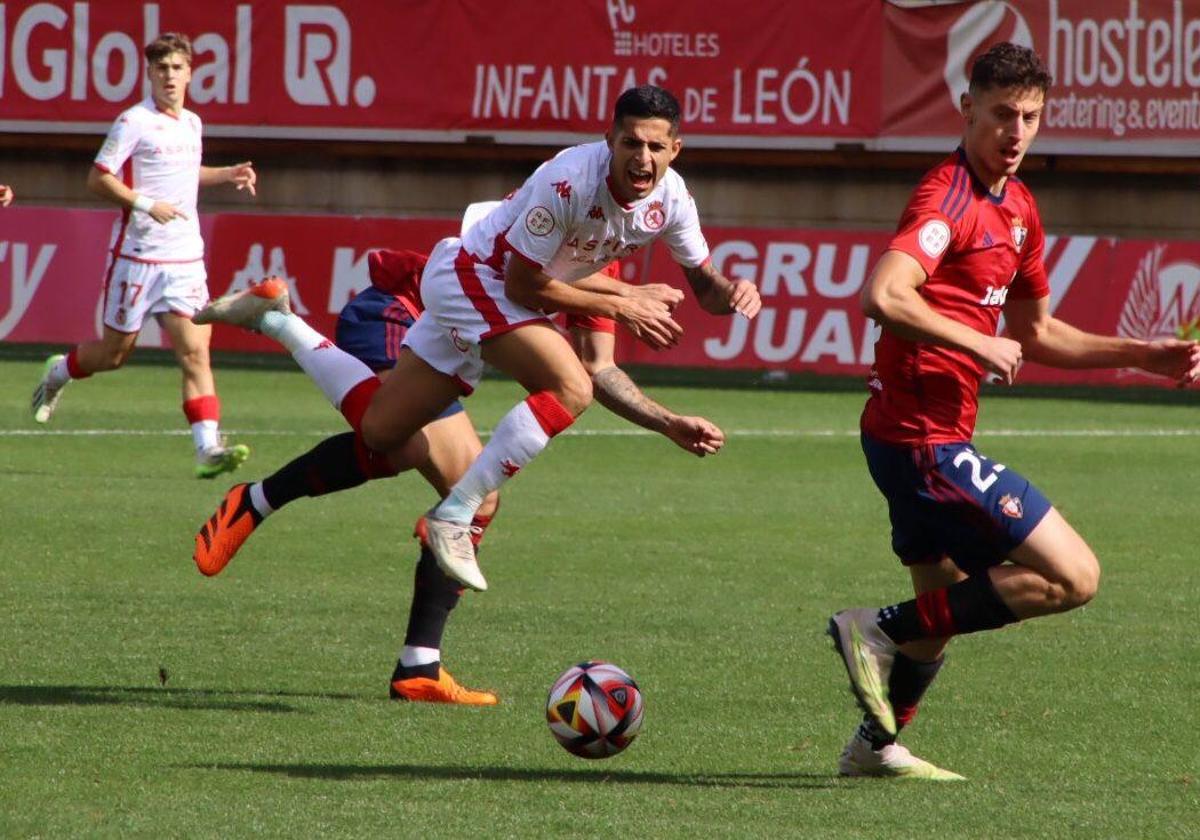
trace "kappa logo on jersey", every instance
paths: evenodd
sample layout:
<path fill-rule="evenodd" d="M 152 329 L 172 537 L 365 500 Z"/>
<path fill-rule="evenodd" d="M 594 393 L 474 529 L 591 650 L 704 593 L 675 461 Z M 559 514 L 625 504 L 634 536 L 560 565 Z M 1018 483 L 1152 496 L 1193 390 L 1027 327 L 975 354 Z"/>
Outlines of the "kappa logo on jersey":
<path fill-rule="evenodd" d="M 592 219 L 606 220 L 606 216 L 601 205 L 594 205 L 588 210 L 587 218 Z"/>
<path fill-rule="evenodd" d="M 1023 517 L 1023 506 L 1020 499 L 1010 494 L 1006 494 L 999 500 L 999 505 L 1001 513 L 1009 518 L 1020 519 Z"/>
<path fill-rule="evenodd" d="M 951 237 L 950 229 L 947 223 L 939 219 L 932 219 L 924 224 L 921 228 L 918 235 L 918 242 L 922 250 L 930 257 L 938 257 L 948 247 Z"/>
<path fill-rule="evenodd" d="M 663 203 L 660 201 L 654 201 L 649 204 L 643 214 L 643 223 L 647 229 L 654 231 L 661 229 L 665 222 L 665 212 Z"/>
<path fill-rule="evenodd" d="M 1022 248 L 1026 240 L 1028 230 L 1024 225 L 1022 218 L 1018 216 L 1013 218 L 1012 223 L 1011 232 L 1014 243 L 1018 251 Z"/>
<path fill-rule="evenodd" d="M 526 227 L 530 234 L 540 237 L 546 236 L 554 230 L 555 224 L 554 217 L 548 209 L 539 205 L 528 211 L 525 220 Z"/>
<path fill-rule="evenodd" d="M 553 182 L 551 185 L 562 199 L 570 200 L 572 189 L 570 183 L 564 179 L 563 181 Z"/>

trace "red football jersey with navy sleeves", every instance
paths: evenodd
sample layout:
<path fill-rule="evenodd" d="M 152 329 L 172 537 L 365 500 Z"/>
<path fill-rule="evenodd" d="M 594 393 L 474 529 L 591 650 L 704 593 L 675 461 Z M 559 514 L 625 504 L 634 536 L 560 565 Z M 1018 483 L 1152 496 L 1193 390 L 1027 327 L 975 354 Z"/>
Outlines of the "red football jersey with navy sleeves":
<path fill-rule="evenodd" d="M 926 174 L 909 200 L 889 249 L 903 252 L 918 260 L 928 278 L 917 291 L 933 310 L 988 335 L 995 335 L 1003 306 L 1008 297 L 1035 299 L 1050 294 L 1043 258 L 1044 234 L 1036 204 L 1028 188 L 1014 176 L 1007 179 L 1002 195 L 992 195 L 971 171 L 961 147 Z M 985 371 L 978 359 L 963 351 L 902 338 L 884 329 L 875 347 L 876 360 L 867 380 L 871 393 L 862 417 L 862 430 L 878 439 L 907 446 L 971 440 L 978 411 L 978 387 Z"/>

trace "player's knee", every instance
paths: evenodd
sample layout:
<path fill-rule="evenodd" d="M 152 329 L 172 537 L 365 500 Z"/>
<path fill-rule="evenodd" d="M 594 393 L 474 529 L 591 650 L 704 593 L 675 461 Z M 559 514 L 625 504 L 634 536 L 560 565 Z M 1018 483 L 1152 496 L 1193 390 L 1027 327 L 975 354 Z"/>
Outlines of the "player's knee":
<path fill-rule="evenodd" d="M 401 452 L 406 442 L 405 438 L 397 434 L 382 411 L 372 411 L 369 407 L 362 417 L 360 432 L 364 444 L 369 448 L 378 452 Z"/>
<path fill-rule="evenodd" d="M 588 407 L 591 403 L 593 398 L 592 380 L 580 366 L 579 371 L 562 381 L 553 393 L 567 411 L 575 417 L 580 416 Z"/>
<path fill-rule="evenodd" d="M 1100 570 L 1098 562 L 1094 556 L 1089 553 L 1088 557 L 1075 569 L 1068 582 L 1066 594 L 1067 608 L 1074 608 L 1088 603 L 1094 598 L 1098 591 L 1100 576 Z"/>
<path fill-rule="evenodd" d="M 1085 557 L 1081 557 L 1059 580 L 1052 582 L 1050 599 L 1058 610 L 1070 610 L 1085 605 L 1093 599 L 1098 591 L 1100 572 L 1098 561 L 1089 551 Z"/>

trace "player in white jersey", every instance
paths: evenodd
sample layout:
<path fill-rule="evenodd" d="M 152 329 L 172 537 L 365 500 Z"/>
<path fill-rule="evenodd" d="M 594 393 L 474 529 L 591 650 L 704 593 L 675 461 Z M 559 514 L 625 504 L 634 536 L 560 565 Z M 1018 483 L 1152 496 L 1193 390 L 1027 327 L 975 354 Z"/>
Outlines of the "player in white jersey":
<path fill-rule="evenodd" d="M 49 422 L 67 382 L 121 367 L 131 353 L 146 316 L 154 315 L 168 335 L 182 371 L 183 410 L 191 427 L 196 454 L 195 475 L 208 479 L 239 466 L 250 453 L 245 445 L 227 446 L 219 434 L 220 407 L 209 360 L 210 327 L 195 325 L 190 318 L 209 301 L 197 208 L 198 187 L 230 182 L 254 195 L 256 175 L 250 162 L 219 168 L 202 166 L 201 120 L 183 106 L 191 73 L 192 47 L 186 36 L 167 32 L 145 48 L 151 96 L 123 112 L 112 126 L 88 175 L 89 190 L 123 210 L 114 228 L 109 264 L 104 282 L 103 337 L 79 344 L 67 354 L 51 356 L 31 402 L 36 422 Z"/>
<path fill-rule="evenodd" d="M 487 445 L 448 496 L 418 521 L 417 531 L 447 575 L 478 591 L 488 586 L 475 560 L 469 524 L 482 499 L 528 463 L 592 402 L 592 382 L 575 352 L 547 318 L 548 311 L 612 318 L 656 350 L 674 346 L 683 330 L 670 314 L 683 293 L 666 285 L 633 286 L 595 275 L 606 264 L 663 237 L 703 308 L 710 313 L 755 316 L 762 305 L 756 286 L 747 281 L 730 282 L 712 266 L 693 202 L 681 179 L 668 168 L 680 151 L 678 103 L 669 92 L 649 85 L 625 91 L 618 99 L 605 142 L 568 149 L 536 171 L 524 185 L 460 239 L 444 239 L 437 245 L 423 274 L 421 291 L 426 310 L 408 333 L 392 376 L 382 385 L 366 365 L 339 350 L 267 294 L 252 289 L 214 302 L 196 317 L 198 322 L 223 321 L 259 330 L 284 345 L 373 450 L 390 452 L 406 442 L 456 398 L 473 391 L 485 361 L 514 377 L 530 394 L 498 423 Z"/>

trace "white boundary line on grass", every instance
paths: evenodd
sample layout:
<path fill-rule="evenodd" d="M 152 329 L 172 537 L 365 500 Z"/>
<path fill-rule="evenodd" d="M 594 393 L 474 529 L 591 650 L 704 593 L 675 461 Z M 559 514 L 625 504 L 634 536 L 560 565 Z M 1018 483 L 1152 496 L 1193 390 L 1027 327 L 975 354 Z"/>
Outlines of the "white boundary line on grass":
<path fill-rule="evenodd" d="M 1187 429 L 984 429 L 976 431 L 978 437 L 1077 437 L 1081 438 L 1108 437 L 1147 438 L 1200 436 L 1200 428 Z M 163 430 L 113 429 L 0 429 L 0 437 L 86 437 L 191 436 L 190 430 L 181 429 Z M 727 437 L 777 437 L 790 438 L 858 437 L 858 430 L 752 429 L 733 429 L 726 432 Z M 326 430 L 223 430 L 226 435 L 245 437 L 325 437 L 342 433 L 346 428 Z M 603 430 L 567 430 L 564 434 L 568 436 L 595 437 L 654 436 L 658 433 L 639 428 Z M 491 429 L 478 431 L 482 437 L 489 437 Z"/>

